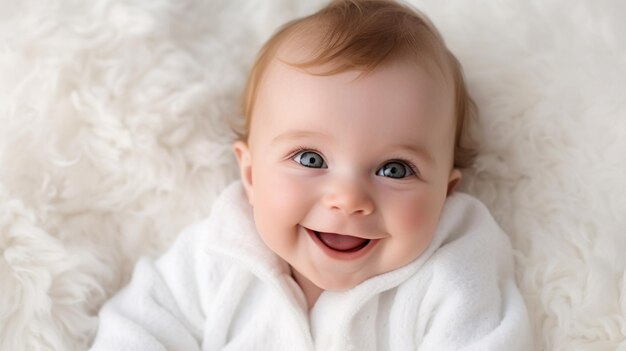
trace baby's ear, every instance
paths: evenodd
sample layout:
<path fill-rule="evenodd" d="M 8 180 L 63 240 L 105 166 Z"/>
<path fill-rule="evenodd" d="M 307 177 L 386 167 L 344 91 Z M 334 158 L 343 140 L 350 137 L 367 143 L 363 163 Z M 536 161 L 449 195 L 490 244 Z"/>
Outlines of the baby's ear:
<path fill-rule="evenodd" d="M 460 182 L 462 177 L 462 174 L 460 170 L 456 168 L 453 168 L 450 173 L 449 179 L 448 183 L 447 196 L 451 195 Z"/>
<path fill-rule="evenodd" d="M 252 163 L 249 148 L 246 142 L 242 141 L 236 141 L 232 146 L 239 166 L 241 179 L 243 184 L 250 204 L 253 205 L 253 198 L 252 175 Z"/>

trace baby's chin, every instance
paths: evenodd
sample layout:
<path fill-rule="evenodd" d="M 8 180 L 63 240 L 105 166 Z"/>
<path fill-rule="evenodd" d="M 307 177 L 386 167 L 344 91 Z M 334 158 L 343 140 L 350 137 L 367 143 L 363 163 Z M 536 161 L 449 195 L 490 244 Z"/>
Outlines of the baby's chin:
<path fill-rule="evenodd" d="M 373 276 L 374 274 L 363 277 L 346 277 L 340 276 L 332 278 L 328 277 L 310 279 L 312 283 L 319 287 L 321 289 L 326 291 L 339 292 L 343 292 L 351 289 L 359 285 Z"/>

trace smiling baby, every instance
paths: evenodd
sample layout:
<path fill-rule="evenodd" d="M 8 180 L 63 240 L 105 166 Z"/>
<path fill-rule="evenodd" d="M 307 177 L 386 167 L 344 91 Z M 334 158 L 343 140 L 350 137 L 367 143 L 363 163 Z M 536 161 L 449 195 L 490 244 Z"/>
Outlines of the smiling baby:
<path fill-rule="evenodd" d="M 478 200 L 454 190 L 461 178 L 460 169 L 471 165 L 474 154 L 466 139 L 467 122 L 476 111 L 464 84 L 461 67 L 430 22 L 415 10 L 393 1 L 375 0 L 334 1 L 317 13 L 284 25 L 262 48 L 253 67 L 244 97 L 245 126 L 233 146 L 242 179 L 230 185 L 216 202 L 210 218 L 185 230 L 171 249 L 155 263 L 143 258 L 137 265 L 131 283 L 102 308 L 99 328 L 94 350 L 529 350 L 532 341 L 526 307 L 515 283 L 512 252 L 508 239 Z"/>

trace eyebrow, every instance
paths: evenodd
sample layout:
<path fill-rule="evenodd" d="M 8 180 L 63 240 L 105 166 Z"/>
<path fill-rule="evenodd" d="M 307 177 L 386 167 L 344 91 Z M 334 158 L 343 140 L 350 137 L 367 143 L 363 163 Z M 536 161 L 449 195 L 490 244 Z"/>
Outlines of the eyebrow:
<path fill-rule="evenodd" d="M 308 137 L 317 137 L 328 138 L 324 134 L 317 132 L 305 130 L 291 130 L 280 134 L 274 138 L 271 142 L 272 145 L 288 140 L 297 139 Z"/>
<path fill-rule="evenodd" d="M 425 149 L 421 147 L 415 145 L 409 144 L 397 144 L 389 147 L 394 150 L 399 149 L 416 155 L 431 165 L 435 165 L 435 160 L 431 153 Z"/>

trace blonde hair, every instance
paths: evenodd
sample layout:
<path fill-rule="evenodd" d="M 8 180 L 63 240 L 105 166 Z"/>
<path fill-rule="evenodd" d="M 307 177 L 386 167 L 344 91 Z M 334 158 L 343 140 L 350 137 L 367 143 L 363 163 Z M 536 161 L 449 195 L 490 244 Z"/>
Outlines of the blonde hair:
<path fill-rule="evenodd" d="M 257 92 L 266 69 L 282 44 L 295 37 L 306 35 L 315 36 L 312 58 L 308 61 L 289 64 L 301 68 L 318 67 L 327 64 L 333 64 L 330 69 L 321 73 L 314 73 L 320 75 L 330 75 L 350 70 L 357 70 L 367 74 L 383 64 L 402 59 L 421 64 L 433 63 L 443 72 L 447 72 L 454 83 L 455 105 L 454 112 L 456 116 L 454 151 L 454 168 L 465 168 L 471 166 L 476 154 L 467 130 L 468 122 L 477 116 L 477 109 L 466 88 L 460 63 L 446 47 L 442 38 L 438 31 L 426 17 L 415 10 L 391 0 L 335 0 L 316 13 L 290 22 L 281 27 L 265 44 L 259 52 L 249 75 L 243 99 L 244 131 L 237 133 L 240 140 L 247 140 Z"/>

